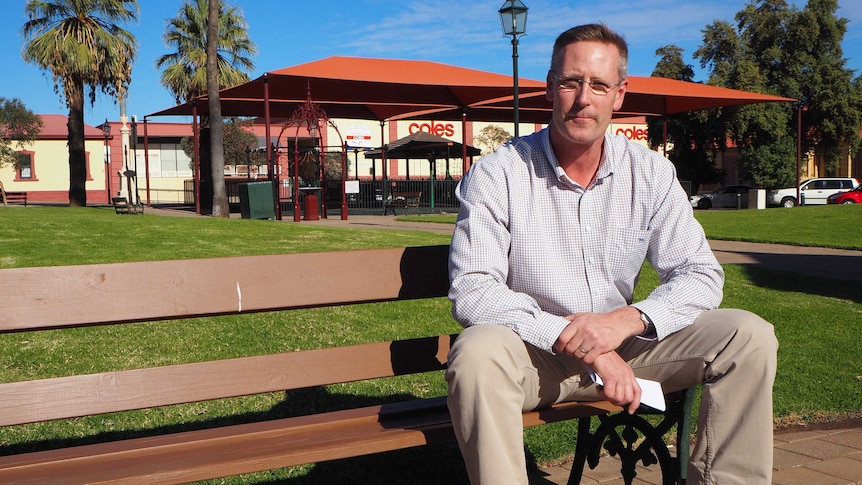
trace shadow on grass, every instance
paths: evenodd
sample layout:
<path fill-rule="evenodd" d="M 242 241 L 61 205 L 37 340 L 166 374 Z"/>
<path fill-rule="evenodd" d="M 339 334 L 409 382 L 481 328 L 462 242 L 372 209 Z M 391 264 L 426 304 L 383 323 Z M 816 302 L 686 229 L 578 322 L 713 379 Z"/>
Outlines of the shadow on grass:
<path fill-rule="evenodd" d="M 846 300 L 856 303 L 862 303 L 862 283 L 855 281 L 845 281 L 803 274 L 795 269 L 780 270 L 749 265 L 740 265 L 748 276 L 752 284 L 758 287 L 787 292 L 795 292 Z M 845 260 L 839 261 L 831 258 L 846 258 L 835 256 L 805 256 L 806 265 L 826 264 L 827 258 L 836 272 L 840 271 L 857 277 L 862 276 L 862 257 L 858 257 L 852 264 Z M 795 261 L 800 256 L 778 255 L 773 256 L 789 258 Z M 842 261 L 847 264 L 841 269 Z"/>
<path fill-rule="evenodd" d="M 457 445 L 453 440 L 418 447 L 317 463 L 303 471 L 273 470 L 246 475 L 239 478 L 227 478 L 226 483 L 273 483 L 295 485 L 333 483 L 368 484 L 469 484 L 467 473 Z M 243 424 L 369 406 L 415 400 L 416 396 L 404 393 L 382 396 L 333 393 L 323 386 L 284 392 L 286 398 L 267 411 L 251 412 L 188 423 L 182 423 L 145 429 L 102 432 L 78 438 L 47 439 L 0 446 L 0 456 L 102 443 Z M 533 471 L 530 484 L 551 484 L 537 468 L 535 460 L 528 454 L 528 464 Z M 302 475 L 285 478 L 298 473 Z"/>

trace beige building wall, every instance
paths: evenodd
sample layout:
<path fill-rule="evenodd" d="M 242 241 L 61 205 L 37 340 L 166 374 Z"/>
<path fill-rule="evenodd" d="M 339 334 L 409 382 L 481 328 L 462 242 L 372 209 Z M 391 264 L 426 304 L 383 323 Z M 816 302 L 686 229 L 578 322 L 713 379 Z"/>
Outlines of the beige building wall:
<path fill-rule="evenodd" d="M 67 195 L 69 188 L 69 154 L 66 140 L 38 140 L 22 149 L 14 147 L 16 151 L 21 151 L 32 154 L 32 179 L 19 179 L 16 167 L 10 163 L 0 169 L 0 178 L 3 182 L 5 189 L 9 191 L 33 191 L 46 192 Z M 89 176 L 86 183 L 87 192 L 105 191 L 107 188 L 104 141 L 86 140 L 85 145 Z M 52 201 L 52 196 L 46 198 Z"/>

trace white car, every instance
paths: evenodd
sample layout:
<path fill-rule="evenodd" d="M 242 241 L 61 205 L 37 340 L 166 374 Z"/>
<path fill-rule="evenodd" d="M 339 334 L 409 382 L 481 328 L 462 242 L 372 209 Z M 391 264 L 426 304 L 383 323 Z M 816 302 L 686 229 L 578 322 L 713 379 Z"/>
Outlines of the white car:
<path fill-rule="evenodd" d="M 861 184 L 856 178 L 846 177 L 828 177 L 826 178 L 814 178 L 804 181 L 799 187 L 802 200 L 805 205 L 820 205 L 827 204 L 827 198 L 832 194 L 849 191 Z M 797 189 L 793 187 L 767 191 L 767 204 L 774 206 L 780 206 L 788 208 L 798 205 L 797 196 Z"/>
<path fill-rule="evenodd" d="M 690 202 L 693 208 L 701 209 L 720 208 L 739 208 L 743 209 L 748 208 L 749 197 L 748 193 L 753 187 L 745 185 L 727 185 L 709 193 L 696 195 L 690 197 Z"/>

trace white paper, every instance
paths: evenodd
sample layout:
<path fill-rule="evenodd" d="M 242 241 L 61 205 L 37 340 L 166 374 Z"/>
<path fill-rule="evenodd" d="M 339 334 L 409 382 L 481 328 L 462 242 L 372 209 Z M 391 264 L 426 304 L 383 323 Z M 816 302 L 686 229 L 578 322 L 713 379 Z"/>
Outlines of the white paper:
<path fill-rule="evenodd" d="M 659 382 L 640 378 L 635 379 L 642 389 L 641 403 L 663 413 L 666 409 L 666 405 L 663 391 Z M 589 375 L 593 382 L 600 386 L 603 386 L 603 380 L 590 366 L 586 366 Z"/>

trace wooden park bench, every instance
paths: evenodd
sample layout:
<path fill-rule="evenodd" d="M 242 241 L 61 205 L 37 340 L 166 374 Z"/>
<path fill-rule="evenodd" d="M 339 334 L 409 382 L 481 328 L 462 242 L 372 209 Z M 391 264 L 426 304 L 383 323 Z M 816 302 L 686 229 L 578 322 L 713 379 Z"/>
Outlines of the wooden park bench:
<path fill-rule="evenodd" d="M 117 214 L 144 214 L 144 208 L 143 204 L 134 204 L 130 203 L 126 197 L 112 197 L 112 204 Z"/>
<path fill-rule="evenodd" d="M 0 333 L 33 332 L 74 332 L 74 327 L 111 325 L 270 311 L 299 311 L 310 308 L 443 297 L 448 293 L 447 246 L 422 247 L 297 254 L 6 269 L 0 270 L 2 281 L 16 282 L 0 291 Z M 130 432 L 97 432 L 84 443 L 72 438 L 55 439 L 35 433 L 31 441 L 12 445 L 0 439 L 0 483 L 180 483 L 328 461 L 452 440 L 454 435 L 444 397 L 416 398 L 401 390 L 397 401 L 335 410 L 314 410 L 314 414 L 273 418 L 265 415 L 239 424 L 210 423 L 143 429 Z M 0 426 L 5 427 L 264 393 L 282 392 L 445 369 L 449 346 L 456 335 L 437 335 L 421 338 L 325 348 L 4 383 L 0 384 Z M 585 461 L 594 467 L 603 446 L 623 459 L 623 474 L 634 477 L 636 463 L 660 463 L 666 483 L 678 483 L 688 457 L 687 447 L 679 448 L 680 461 L 670 456 L 661 436 L 678 423 L 678 444 L 688 444 L 690 397 L 688 401 L 677 399 L 656 428 L 640 415 L 630 416 L 607 402 L 564 403 L 523 415 L 524 427 L 580 418 L 572 483 L 578 483 Z M 78 359 L 97 359 L 99 348 L 74 356 Z M 601 425 L 590 433 L 592 416 L 601 416 Z M 346 318 L 331 325 L 364 325 Z M 29 345 L 26 333 L 14 345 Z M 302 397 L 286 392 L 284 402 Z M 641 440 L 632 429 L 644 430 L 646 438 Z M 278 313 L 273 313 L 273 325 L 278 325 Z"/>
<path fill-rule="evenodd" d="M 7 206 L 7 202 L 13 202 L 22 203 L 26 207 L 28 203 L 28 193 L 25 191 L 6 191 L 3 185 L 1 180 L 0 183 L 0 198 L 2 198 L 3 207 Z"/>
<path fill-rule="evenodd" d="M 411 210 L 418 212 L 422 192 L 393 192 L 390 197 L 384 200 L 383 209 L 383 215 L 387 215 L 390 211 L 393 215 L 397 215 L 396 208 L 404 208 L 409 215 Z"/>

